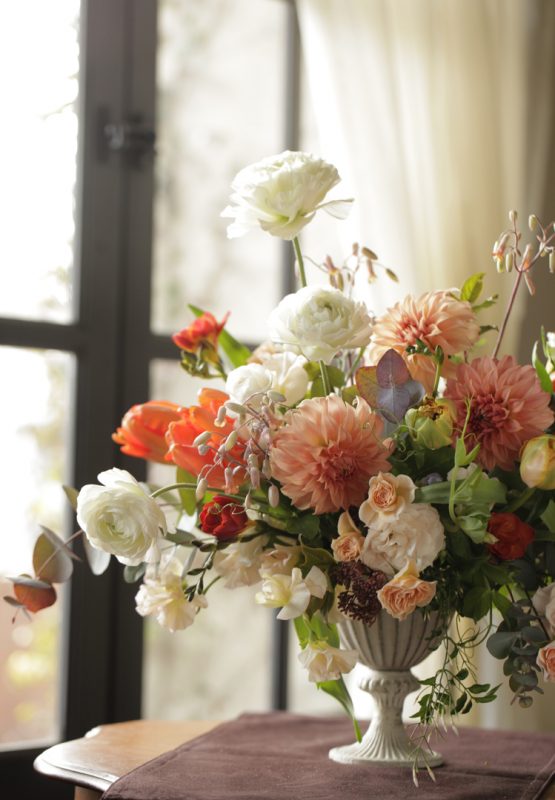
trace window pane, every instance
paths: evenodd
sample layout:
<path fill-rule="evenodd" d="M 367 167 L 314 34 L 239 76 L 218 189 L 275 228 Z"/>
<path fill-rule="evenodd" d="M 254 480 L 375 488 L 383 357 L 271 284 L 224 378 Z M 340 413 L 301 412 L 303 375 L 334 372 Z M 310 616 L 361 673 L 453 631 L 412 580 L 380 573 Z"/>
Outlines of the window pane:
<path fill-rule="evenodd" d="M 60 485 L 67 482 L 70 464 L 70 421 L 67 410 L 70 406 L 74 360 L 72 356 L 53 351 L 39 351 L 0 347 L 0 375 L 9 376 L 9 391 L 0 392 L 0 416 L 9 422 L 3 433 L 4 452 L 10 456 L 0 461 L 0 481 L 4 499 L 0 532 L 0 595 L 12 594 L 11 585 L 4 582 L 1 577 L 31 572 L 32 548 L 41 523 L 62 534 L 66 527 L 67 501 Z M 4 603 L 0 604 L 0 745 L 12 744 L 56 738 L 59 728 L 59 694 L 58 677 L 61 673 L 60 652 L 62 603 L 59 598 L 55 606 L 37 613 L 31 624 L 18 612 L 16 622 L 12 625 L 14 610 Z"/>
<path fill-rule="evenodd" d="M 254 603 L 254 588 L 227 589 L 218 583 L 207 595 L 209 606 L 198 615 L 192 627 L 172 634 L 150 619 L 145 620 L 143 715 L 149 718 L 181 719 L 228 718 L 242 712 L 268 710 L 270 701 L 271 612 Z M 192 379 L 181 370 L 178 363 L 158 361 L 153 363 L 151 371 L 151 397 L 188 405 L 195 402 L 196 393 L 202 383 Z M 149 469 L 149 481 L 165 485 L 173 480 L 173 472 L 170 466 L 156 465 Z"/>
<path fill-rule="evenodd" d="M 0 94 L 5 112 L 2 128 L 0 154 L 0 215 L 2 222 L 1 258 L 5 271 L 0 298 L 0 316 L 40 319 L 68 323 L 71 319 L 71 295 L 74 229 L 74 190 L 76 177 L 77 121 L 76 103 L 78 88 L 79 49 L 78 36 L 79 0 L 56 0 L 55 4 L 41 0 L 20 0 L 0 5 Z"/>
<path fill-rule="evenodd" d="M 220 316 L 231 310 L 230 330 L 237 336 L 252 341 L 266 337 L 266 318 L 278 298 L 280 282 L 280 241 L 256 230 L 241 239 L 226 240 L 227 221 L 219 216 L 229 201 L 231 179 L 240 168 L 282 149 L 287 5 L 283 0 L 201 0 L 159 0 L 158 104 L 153 294 L 153 328 L 161 333 L 182 328 L 189 318 L 186 305 L 191 302 Z"/>

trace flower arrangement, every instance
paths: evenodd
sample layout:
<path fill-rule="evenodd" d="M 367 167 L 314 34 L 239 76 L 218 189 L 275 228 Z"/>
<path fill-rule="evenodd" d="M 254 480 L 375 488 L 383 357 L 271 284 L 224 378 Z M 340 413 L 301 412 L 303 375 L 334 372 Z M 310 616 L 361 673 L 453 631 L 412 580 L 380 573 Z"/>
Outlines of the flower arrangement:
<path fill-rule="evenodd" d="M 553 272 L 555 229 L 530 216 L 529 229 L 536 239 L 523 248 L 515 211 L 492 252 L 498 271 L 514 272 L 516 281 L 492 356 L 481 354 L 491 327 L 478 321 L 497 298 L 481 299 L 484 274 L 472 275 L 459 290 L 441 290 L 403 299 L 377 318 L 354 295 L 355 274 L 366 268 L 371 283 L 380 269 L 397 280 L 369 248 L 354 246 L 351 256 L 339 267 L 328 256 L 320 266 L 330 284 L 309 286 L 297 234 L 321 209 L 339 218 L 347 213 L 351 200 L 325 201 L 340 177 L 334 167 L 308 154 L 286 152 L 242 170 L 233 182 L 232 204 L 222 214 L 233 219 L 227 234 L 240 237 L 254 226 L 293 243 L 301 288 L 284 298 L 269 316 L 269 340 L 251 352 L 226 330 L 227 321 L 192 306 L 196 321 L 172 337 L 181 354 L 181 365 L 192 377 L 225 379 L 225 391 L 202 386 L 197 404 L 187 408 L 159 400 L 131 407 L 112 437 L 125 454 L 175 467 L 176 480 L 158 489 L 138 483 L 128 472 L 113 468 L 97 476 L 100 483 L 69 490 L 93 572 L 103 572 L 112 556 L 125 565 L 125 580 L 141 582 L 136 597 L 137 612 L 174 631 L 188 627 L 208 604 L 209 590 L 219 582 L 227 589 L 258 585 L 255 602 L 278 610 L 278 618 L 294 622 L 309 680 L 338 699 L 353 717 L 352 704 L 342 676 L 354 667 L 358 652 L 341 647 L 337 627 L 345 616 L 371 625 L 382 611 L 398 620 L 437 611 L 445 655 L 436 674 L 422 682 L 415 718 L 427 727 L 495 698 L 497 688 L 478 682 L 471 651 L 483 639 L 492 655 L 504 661 L 504 672 L 520 705 L 527 708 L 544 681 L 555 681 L 555 451 L 554 416 L 555 334 L 542 332 L 530 365 L 521 365 L 510 355 L 498 355 L 516 293 L 524 282 L 533 293 L 532 269 L 544 256 Z M 18 610 L 35 611 L 55 601 L 54 584 L 70 577 L 74 552 L 55 533 L 43 528 L 32 555 L 35 575 L 14 577 L 14 597 L 5 598 Z M 477 625 L 459 624 L 462 616 Z"/>

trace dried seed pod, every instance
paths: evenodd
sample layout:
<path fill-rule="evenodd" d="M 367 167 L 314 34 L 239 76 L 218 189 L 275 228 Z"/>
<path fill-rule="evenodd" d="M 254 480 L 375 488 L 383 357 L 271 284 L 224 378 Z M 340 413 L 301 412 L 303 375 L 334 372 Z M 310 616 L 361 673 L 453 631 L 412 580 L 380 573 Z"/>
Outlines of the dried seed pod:
<path fill-rule="evenodd" d="M 274 508 L 279 505 L 279 490 L 275 484 L 271 484 L 268 491 L 268 498 L 270 506 Z"/>
<path fill-rule="evenodd" d="M 210 431 L 204 431 L 195 438 L 193 442 L 193 446 L 197 447 L 204 444 L 209 441 L 212 435 Z"/>
<path fill-rule="evenodd" d="M 195 492 L 195 497 L 197 501 L 201 501 L 204 496 L 208 487 L 208 481 L 204 478 L 199 478 Z"/>

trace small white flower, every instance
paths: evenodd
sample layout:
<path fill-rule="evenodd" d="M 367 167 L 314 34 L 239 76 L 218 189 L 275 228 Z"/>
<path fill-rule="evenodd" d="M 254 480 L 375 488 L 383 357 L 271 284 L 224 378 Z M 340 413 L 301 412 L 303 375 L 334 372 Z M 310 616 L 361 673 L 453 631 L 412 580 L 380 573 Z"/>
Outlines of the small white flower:
<path fill-rule="evenodd" d="M 231 544 L 223 550 L 217 552 L 214 561 L 214 569 L 216 573 L 224 578 L 224 586 L 230 589 L 253 585 L 261 581 L 259 572 L 264 545 L 269 541 L 267 536 L 258 536 L 252 540 L 244 542 L 239 541 Z"/>
<path fill-rule="evenodd" d="M 286 348 L 300 353 L 310 360 L 322 360 L 329 363 L 340 350 L 363 347 L 368 344 L 371 334 L 371 320 L 365 305 L 349 298 L 340 291 L 331 287 L 321 286 L 307 286 L 292 294 L 287 295 L 271 313 L 268 322 L 272 339 Z"/>
<path fill-rule="evenodd" d="M 259 407 L 264 394 L 273 391 L 283 395 L 285 404 L 290 406 L 295 404 L 304 398 L 308 387 L 309 378 L 304 366 L 306 359 L 291 352 L 282 352 L 270 355 L 261 363 L 250 363 L 239 367 L 231 371 L 228 375 L 225 388 L 230 397 L 231 401 L 242 405 L 247 403 L 255 408 Z"/>
<path fill-rule="evenodd" d="M 156 502 L 135 479 L 131 474 L 126 471 L 114 468 L 98 475 L 98 480 L 102 485 L 85 485 L 79 493 L 77 501 L 77 521 L 93 547 L 112 554 L 123 564 L 137 565 L 144 561 L 157 561 L 159 557 L 158 543 L 161 533 L 165 533 L 167 528 L 166 520 L 162 511 Z"/>
<path fill-rule="evenodd" d="M 338 679 L 342 673 L 351 672 L 358 660 L 358 652 L 354 650 L 344 650 L 331 646 L 324 641 L 311 641 L 298 655 L 298 660 L 308 671 L 309 681 L 317 683 Z"/>
<path fill-rule="evenodd" d="M 360 559 L 368 567 L 382 571 L 390 576 L 402 569 L 408 560 L 414 561 L 418 572 L 431 565 L 445 545 L 444 529 L 437 511 L 431 504 L 413 503 L 406 508 L 396 520 L 382 527 L 370 528 L 365 540 Z"/>
<path fill-rule="evenodd" d="M 173 560 L 156 576 L 147 574 L 136 596 L 136 610 L 142 616 L 154 616 L 159 624 L 173 632 L 187 628 L 193 623 L 199 610 L 207 606 L 207 601 L 205 595 L 195 595 L 191 601 L 184 595 L 184 583 L 181 575 L 182 565 L 178 560 Z"/>
<path fill-rule="evenodd" d="M 286 151 L 277 155 L 266 158 L 241 170 L 235 177 L 232 183 L 231 205 L 225 208 L 221 216 L 234 219 L 227 229 L 228 238 L 240 237 L 255 227 L 286 240 L 292 240 L 305 225 L 309 223 L 318 209 L 324 209 L 333 216 L 340 218 L 347 216 L 351 200 L 342 200 L 323 202 L 327 192 L 338 183 L 340 178 L 335 167 L 308 153 Z"/>
<path fill-rule="evenodd" d="M 280 574 L 264 575 L 261 591 L 256 594 L 255 601 L 264 606 L 276 608 L 281 607 L 280 611 L 277 615 L 278 619 L 288 620 L 300 616 L 306 611 L 312 595 L 322 599 L 327 589 L 327 582 L 325 576 L 319 568 L 313 566 L 304 580 L 300 569 L 294 566 L 290 574 Z"/>

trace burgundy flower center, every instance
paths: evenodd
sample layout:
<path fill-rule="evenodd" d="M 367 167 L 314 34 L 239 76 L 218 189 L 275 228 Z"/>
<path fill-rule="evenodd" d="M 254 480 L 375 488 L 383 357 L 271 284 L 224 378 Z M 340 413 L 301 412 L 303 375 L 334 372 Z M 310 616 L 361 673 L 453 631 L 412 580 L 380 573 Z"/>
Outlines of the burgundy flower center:
<path fill-rule="evenodd" d="M 473 433 L 479 438 L 489 433 L 498 431 L 509 415 L 509 410 L 492 394 L 478 398 L 478 401 L 472 403 L 468 426 L 468 430 Z"/>
<path fill-rule="evenodd" d="M 338 443 L 330 446 L 321 453 L 321 474 L 324 480 L 343 482 L 352 477 L 357 472 L 357 461 L 352 455 L 345 453 L 344 449 Z"/>

